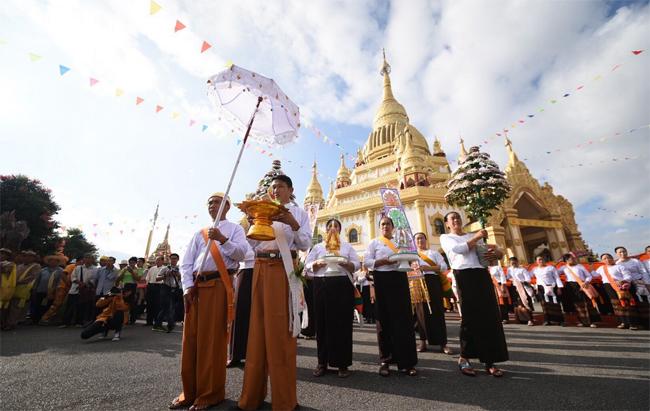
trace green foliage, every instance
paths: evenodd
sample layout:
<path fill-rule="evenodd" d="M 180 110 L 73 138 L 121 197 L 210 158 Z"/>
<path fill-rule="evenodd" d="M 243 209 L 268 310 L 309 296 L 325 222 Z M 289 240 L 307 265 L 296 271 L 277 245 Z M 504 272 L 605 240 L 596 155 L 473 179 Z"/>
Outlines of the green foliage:
<path fill-rule="evenodd" d="M 97 249 L 95 245 L 87 240 L 81 230 L 76 228 L 67 229 L 67 236 L 63 238 L 65 241 L 64 254 L 72 258 L 78 258 L 88 253 L 97 254 Z"/>
<path fill-rule="evenodd" d="M 29 229 L 29 234 L 20 247 L 26 249 L 32 249 L 42 255 L 55 251 L 56 246 L 60 239 L 55 231 L 58 227 L 58 223 L 51 217 L 61 209 L 52 198 L 51 190 L 45 187 L 39 180 L 31 179 L 23 175 L 2 175 L 0 179 L 0 213 L 15 210 L 15 220 L 25 220 Z"/>

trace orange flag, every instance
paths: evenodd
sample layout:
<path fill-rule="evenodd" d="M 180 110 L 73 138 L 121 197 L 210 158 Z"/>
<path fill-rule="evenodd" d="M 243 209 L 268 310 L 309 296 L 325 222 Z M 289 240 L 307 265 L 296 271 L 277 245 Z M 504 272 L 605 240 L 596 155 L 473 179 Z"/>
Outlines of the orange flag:
<path fill-rule="evenodd" d="M 174 31 L 177 32 L 185 28 L 186 27 L 183 23 L 178 20 L 176 20 L 175 28 Z"/>
<path fill-rule="evenodd" d="M 203 42 L 201 49 L 201 53 L 205 52 L 207 50 L 212 47 L 208 42 L 204 41 Z"/>

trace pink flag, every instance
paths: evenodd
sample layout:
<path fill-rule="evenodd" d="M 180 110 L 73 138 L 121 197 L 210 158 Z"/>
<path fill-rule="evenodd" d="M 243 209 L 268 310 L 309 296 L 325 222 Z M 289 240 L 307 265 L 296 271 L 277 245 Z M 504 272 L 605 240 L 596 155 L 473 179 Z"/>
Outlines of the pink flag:
<path fill-rule="evenodd" d="M 191 119 L 189 123 L 189 125 L 190 127 L 194 125 L 195 124 L 195 120 Z"/>
<path fill-rule="evenodd" d="M 161 112 L 159 111 L 163 110 L 164 107 L 160 106 L 161 105 L 156 105 L 156 110 L 155 108 L 156 113 Z"/>
<path fill-rule="evenodd" d="M 175 28 L 174 31 L 177 32 L 185 28 L 186 27 L 183 23 L 178 20 L 176 20 Z"/>
<path fill-rule="evenodd" d="M 100 81 L 96 79 L 91 77 L 89 80 L 90 87 L 94 86 L 95 85 Z"/>
<path fill-rule="evenodd" d="M 203 42 L 201 49 L 201 53 L 205 52 L 207 50 L 212 47 L 208 42 L 204 41 Z"/>
<path fill-rule="evenodd" d="M 144 100 L 144 99 L 138 96 L 137 98 L 136 96 L 136 105 L 137 105 L 141 104 Z"/>

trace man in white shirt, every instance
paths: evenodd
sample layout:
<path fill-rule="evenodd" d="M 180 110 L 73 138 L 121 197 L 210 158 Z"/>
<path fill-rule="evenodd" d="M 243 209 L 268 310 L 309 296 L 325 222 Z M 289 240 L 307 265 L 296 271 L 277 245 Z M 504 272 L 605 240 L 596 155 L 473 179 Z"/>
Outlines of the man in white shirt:
<path fill-rule="evenodd" d="M 93 284 L 95 280 L 96 270 L 93 254 L 87 254 L 77 260 L 84 262 L 76 266 L 71 275 L 71 284 L 68 294 L 62 327 L 69 326 L 75 324 L 80 326 L 94 319 L 89 316 L 91 312 L 91 304 L 94 303 L 94 297 L 95 293 Z"/>
<path fill-rule="evenodd" d="M 296 337 L 300 331 L 299 308 L 302 289 L 302 284 L 287 268 L 295 267 L 298 250 L 305 251 L 312 245 L 312 233 L 307 212 L 290 202 L 294 190 L 292 181 L 287 175 L 275 175 L 270 186 L 270 192 L 272 197 L 289 210 L 275 217 L 273 224 L 276 239 L 271 241 L 249 241 L 256 254 L 254 271 L 249 336 L 242 391 L 238 406 L 245 410 L 259 409 L 266 396 L 267 378 L 270 374 L 273 409 L 293 410 L 297 405 L 296 386 Z"/>
<path fill-rule="evenodd" d="M 146 309 L 147 313 L 146 320 L 146 325 L 150 325 L 153 326 L 160 312 L 160 295 L 163 281 L 158 279 L 160 273 L 164 268 L 164 260 L 163 256 L 157 256 L 155 260 L 155 266 L 149 268 L 146 272 L 145 277 L 147 282 L 146 295 Z"/>
<path fill-rule="evenodd" d="M 185 309 L 181 358 L 182 393 L 171 402 L 169 409 L 175 409 L 188 407 L 192 410 L 204 410 L 223 401 L 225 397 L 227 347 L 230 322 L 234 313 L 233 301 L 232 276 L 237 270 L 240 262 L 244 260 L 248 247 L 244 231 L 240 225 L 227 221 L 226 215 L 230 207 L 230 200 L 222 193 L 215 193 L 208 198 L 208 211 L 213 220 L 217 217 L 218 210 L 222 202 L 226 201 L 221 218 L 216 227 L 206 228 L 195 233 L 187 248 L 180 266 L 181 280 Z"/>

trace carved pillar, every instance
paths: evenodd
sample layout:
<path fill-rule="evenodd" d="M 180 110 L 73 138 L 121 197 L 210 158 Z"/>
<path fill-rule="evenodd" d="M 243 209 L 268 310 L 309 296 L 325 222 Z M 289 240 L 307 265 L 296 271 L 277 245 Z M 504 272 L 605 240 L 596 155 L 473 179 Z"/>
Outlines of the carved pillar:
<path fill-rule="evenodd" d="M 418 231 L 425 233 L 428 239 L 430 236 L 427 227 L 425 215 L 425 207 L 424 203 L 420 200 L 415 200 L 414 205 L 416 209 L 418 218 Z"/>
<path fill-rule="evenodd" d="M 369 241 L 370 241 L 375 238 L 375 215 L 374 210 L 367 210 L 366 212 L 366 216 L 369 227 L 368 231 L 369 235 Z"/>
<path fill-rule="evenodd" d="M 489 226 L 485 228 L 488 233 L 487 243 L 491 244 L 495 244 L 501 249 L 506 251 L 505 230 L 502 226 Z M 508 256 L 504 252 L 504 256 L 503 260 L 507 261 Z"/>
<path fill-rule="evenodd" d="M 505 209 L 506 218 L 506 228 L 510 235 L 512 241 L 512 245 L 511 249 L 514 256 L 518 258 L 522 262 L 533 262 L 529 260 L 529 257 L 532 261 L 533 256 L 528 256 L 525 249 L 523 239 L 520 228 L 518 225 L 511 224 L 509 218 L 515 218 L 519 215 L 516 209 Z"/>
<path fill-rule="evenodd" d="M 562 253 L 560 249 L 560 241 L 559 241 L 556 229 L 553 228 L 545 229 L 548 240 L 549 249 L 552 257 L 554 261 L 558 261 L 562 258 Z"/>

